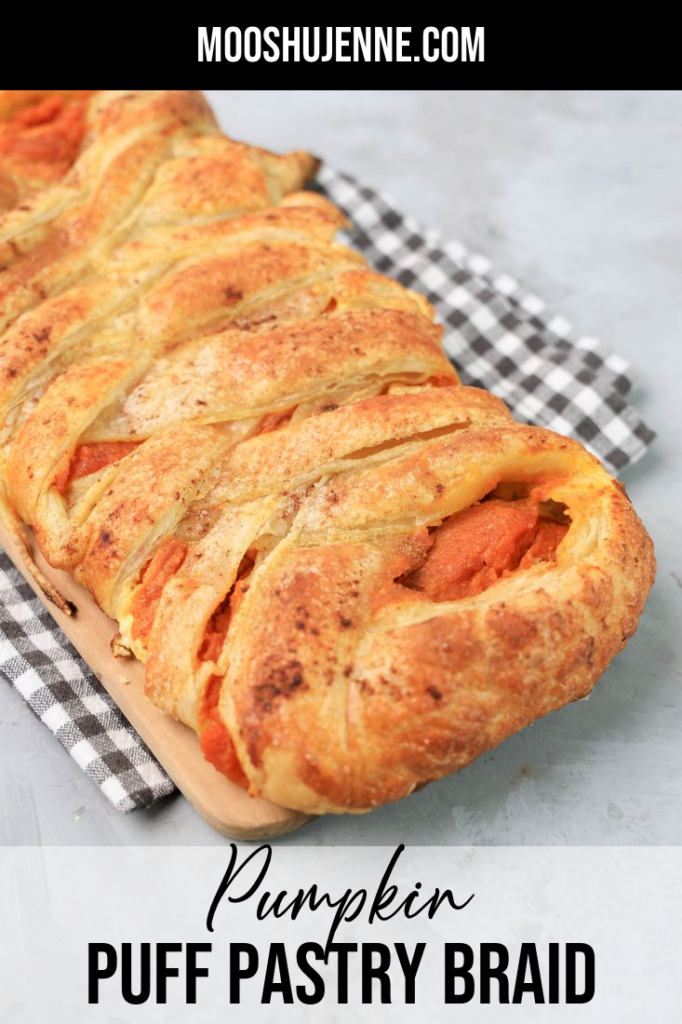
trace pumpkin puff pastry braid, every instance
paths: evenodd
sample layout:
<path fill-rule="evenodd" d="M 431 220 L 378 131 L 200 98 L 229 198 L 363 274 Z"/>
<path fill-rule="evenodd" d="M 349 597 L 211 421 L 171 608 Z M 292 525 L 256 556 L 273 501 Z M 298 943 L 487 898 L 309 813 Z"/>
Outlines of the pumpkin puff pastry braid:
<path fill-rule="evenodd" d="M 461 386 L 441 347 L 441 330 L 426 299 L 373 272 L 359 255 L 334 240 L 345 219 L 327 199 L 301 190 L 318 163 L 304 152 L 278 156 L 224 137 L 198 92 L 0 93 L 0 185 L 7 211 L 0 219 L 0 403 L 3 517 L 18 537 L 29 526 L 49 563 L 72 573 L 120 625 L 116 651 L 146 662 L 146 693 L 155 704 L 196 731 L 206 757 L 234 782 L 279 804 L 311 813 L 369 810 L 463 766 L 539 716 L 585 696 L 635 629 L 654 574 L 653 546 L 621 487 L 579 444 L 548 431 L 515 423 L 502 403 L 489 393 Z"/>

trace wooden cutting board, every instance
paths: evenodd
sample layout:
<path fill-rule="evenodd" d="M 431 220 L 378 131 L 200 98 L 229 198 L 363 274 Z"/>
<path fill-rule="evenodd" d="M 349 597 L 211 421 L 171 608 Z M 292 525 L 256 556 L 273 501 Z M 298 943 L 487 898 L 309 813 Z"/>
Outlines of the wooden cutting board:
<path fill-rule="evenodd" d="M 34 551 L 36 563 L 61 594 L 77 607 L 72 617 L 64 614 L 47 599 L 26 569 L 22 555 L 4 526 L 0 523 L 0 543 L 55 620 L 87 663 L 133 727 L 142 738 L 183 794 L 210 825 L 229 837 L 240 840 L 261 840 L 278 837 L 299 828 L 309 819 L 306 815 L 253 798 L 218 772 L 203 758 L 195 732 L 162 713 L 145 697 L 143 688 L 144 668 L 138 660 L 116 658 L 111 652 L 111 642 L 117 631 L 117 624 L 97 607 L 91 595 L 67 574 L 49 567 L 38 550 Z"/>

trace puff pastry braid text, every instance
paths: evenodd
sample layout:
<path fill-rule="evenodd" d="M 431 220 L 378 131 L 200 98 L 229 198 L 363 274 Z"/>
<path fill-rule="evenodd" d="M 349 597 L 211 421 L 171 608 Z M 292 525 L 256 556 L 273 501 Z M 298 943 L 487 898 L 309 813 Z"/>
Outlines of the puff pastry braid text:
<path fill-rule="evenodd" d="M 634 630 L 655 571 L 651 543 L 622 489 L 579 444 L 544 430 L 516 424 L 499 399 L 461 385 L 444 354 L 431 307 L 424 298 L 371 271 L 359 255 L 334 240 L 344 218 L 327 200 L 301 189 L 317 165 L 306 153 L 276 156 L 222 136 L 199 93 L 169 91 L 0 95 L 0 194 L 9 208 L 0 221 L 0 408 L 3 514 L 19 538 L 28 524 L 50 564 L 70 571 L 121 626 L 115 650 L 145 661 L 148 697 L 197 732 L 206 758 L 237 783 L 282 805 L 313 813 L 367 810 L 459 768 L 535 718 L 586 694 Z M 43 137 L 31 159 L 31 133 L 40 126 Z"/>

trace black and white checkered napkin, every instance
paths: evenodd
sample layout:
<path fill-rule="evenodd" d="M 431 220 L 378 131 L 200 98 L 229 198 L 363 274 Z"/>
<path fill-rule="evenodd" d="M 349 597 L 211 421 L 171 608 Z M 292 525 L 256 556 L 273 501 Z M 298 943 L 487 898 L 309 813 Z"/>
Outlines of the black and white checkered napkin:
<path fill-rule="evenodd" d="M 100 787 L 105 795 L 121 812 L 148 806 L 173 791 L 173 784 L 141 739 L 135 732 L 4 552 L 0 551 L 0 674 L 9 680 L 39 718 L 60 741 L 78 764 Z"/>
<path fill-rule="evenodd" d="M 608 351 L 596 337 L 575 335 L 567 319 L 548 313 L 541 299 L 523 290 L 511 276 L 497 272 L 485 257 L 469 253 L 459 242 L 445 242 L 437 231 L 423 229 L 410 217 L 399 212 L 387 197 L 361 185 L 352 178 L 325 167 L 318 177 L 321 190 L 346 213 L 353 225 L 349 240 L 376 269 L 427 295 L 446 327 L 445 347 L 464 383 L 484 387 L 504 399 L 517 420 L 534 423 L 577 438 L 615 474 L 642 456 L 655 436 L 624 398 L 632 384 L 629 365 L 622 357 Z"/>
<path fill-rule="evenodd" d="M 318 188 L 344 210 L 353 224 L 348 240 L 380 271 L 427 295 L 446 327 L 445 347 L 465 383 L 483 386 L 504 399 L 518 420 L 536 423 L 578 438 L 615 473 L 641 457 L 655 436 L 624 398 L 632 385 L 628 364 L 592 337 L 575 335 L 565 318 L 547 313 L 543 301 L 523 290 L 513 278 L 496 272 L 485 257 L 471 254 L 457 242 L 448 242 L 397 211 L 387 198 L 326 166 L 319 175 Z M 0 552 L 0 674 L 8 679 L 110 801 L 122 811 L 148 806 L 174 789 L 171 781 L 64 636 L 6 556 Z"/>

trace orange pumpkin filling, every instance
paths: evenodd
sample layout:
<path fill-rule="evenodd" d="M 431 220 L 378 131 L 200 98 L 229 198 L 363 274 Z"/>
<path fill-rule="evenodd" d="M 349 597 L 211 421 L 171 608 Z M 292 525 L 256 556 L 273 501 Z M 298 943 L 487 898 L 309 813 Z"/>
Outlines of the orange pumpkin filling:
<path fill-rule="evenodd" d="M 8 121 L 0 125 L 0 162 L 4 157 L 14 167 L 30 175 L 49 181 L 58 181 L 68 170 L 76 158 L 86 130 L 85 117 L 87 102 L 93 91 L 82 91 L 74 97 L 50 96 L 20 110 Z"/>
<path fill-rule="evenodd" d="M 177 572 L 183 564 L 187 551 L 187 545 L 179 541 L 172 535 L 164 540 L 156 551 L 144 570 L 140 586 L 136 590 L 132 604 L 133 623 L 131 633 L 133 639 L 147 639 L 151 631 L 162 592 L 166 584 Z"/>
<path fill-rule="evenodd" d="M 265 415 L 258 425 L 252 436 L 257 436 L 274 431 L 287 424 L 293 415 L 294 408 L 281 412 L 276 412 Z"/>
<path fill-rule="evenodd" d="M 403 585 L 426 594 L 433 601 L 445 601 L 474 596 L 515 571 L 527 568 L 538 562 L 555 561 L 557 549 L 569 526 L 541 517 L 538 503 L 531 498 L 508 501 L 492 498 L 450 517 L 431 534 L 431 546 L 422 565 L 401 581 Z"/>
<path fill-rule="evenodd" d="M 74 480 L 91 474 L 110 464 L 117 462 L 135 449 L 140 442 L 98 442 L 100 443 L 84 444 L 79 446 L 71 459 L 65 459 L 59 469 L 53 485 L 62 496 L 66 494 L 69 484 Z"/>
<path fill-rule="evenodd" d="M 230 593 L 213 614 L 208 623 L 202 644 L 199 651 L 199 660 L 216 662 L 222 650 L 231 620 L 239 606 L 248 588 L 248 579 L 253 567 L 253 559 L 246 554 L 240 565 L 236 581 Z"/>
<path fill-rule="evenodd" d="M 211 618 L 208 623 L 202 644 L 199 651 L 199 660 L 204 661 L 217 661 L 223 647 L 232 613 L 230 602 L 226 605 L 221 605 Z"/>
<path fill-rule="evenodd" d="M 209 680 L 199 712 L 200 734 L 200 747 L 205 757 L 215 768 L 234 782 L 244 788 L 248 788 L 248 780 L 240 765 L 232 739 L 219 713 L 218 704 L 223 677 L 212 675 Z M 216 661 L 222 650 L 230 623 L 248 588 L 248 578 L 253 567 L 253 560 L 247 555 L 242 562 L 237 579 L 231 592 L 209 620 L 199 654 L 200 661 Z"/>
<path fill-rule="evenodd" d="M 248 788 L 248 780 L 239 762 L 233 742 L 228 730 L 219 715 L 218 704 L 223 677 L 211 676 L 205 692 L 200 712 L 200 746 L 205 758 L 220 772 L 241 787 Z"/>

